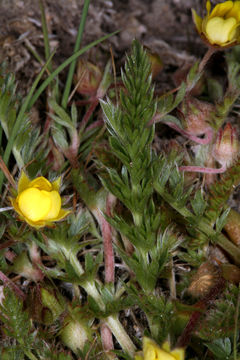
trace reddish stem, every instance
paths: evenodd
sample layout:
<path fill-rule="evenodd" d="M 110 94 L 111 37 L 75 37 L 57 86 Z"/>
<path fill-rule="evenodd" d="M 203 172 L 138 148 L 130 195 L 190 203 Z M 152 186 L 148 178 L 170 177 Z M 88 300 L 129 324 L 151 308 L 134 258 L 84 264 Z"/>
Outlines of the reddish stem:
<path fill-rule="evenodd" d="M 98 120 L 93 123 L 87 127 L 85 131 L 87 131 L 85 132 L 91 131 L 91 130 L 104 125 L 104 121 L 101 119 L 102 120 Z"/>
<path fill-rule="evenodd" d="M 103 346 L 103 348 L 105 352 L 109 352 L 114 349 L 113 339 L 112 337 L 112 333 L 108 326 L 107 325 L 103 323 L 102 325 L 101 323 L 101 338 Z"/>
<path fill-rule="evenodd" d="M 97 98 L 95 98 L 92 102 L 84 116 L 80 125 L 81 132 L 82 131 L 85 129 L 85 128 L 90 118 L 93 113 L 99 102 L 99 99 Z"/>
<path fill-rule="evenodd" d="M 36 271 L 34 274 L 36 280 L 41 281 L 44 279 L 44 274 L 42 270 L 41 269 L 43 266 L 39 249 L 37 245 L 33 242 L 32 243 L 29 249 L 29 252 L 33 266 Z"/>
<path fill-rule="evenodd" d="M 204 68 L 211 57 L 217 50 L 215 48 L 211 47 L 209 47 L 203 58 L 200 63 L 199 66 L 198 70 L 200 74 L 204 69 Z"/>
<path fill-rule="evenodd" d="M 224 173 L 226 170 L 226 166 L 222 166 L 222 167 L 217 169 L 215 168 L 211 168 L 196 166 L 183 166 L 179 168 L 180 171 L 195 172 L 204 173 L 213 174 L 217 174 Z"/>
<path fill-rule="evenodd" d="M 199 144 L 206 145 L 210 143 L 213 137 L 213 131 L 211 128 L 207 128 L 205 134 L 205 138 L 202 139 L 194 135 L 187 131 L 180 128 L 175 124 L 168 122 L 165 123 L 165 124 L 177 131 L 182 135 Z"/>
<path fill-rule="evenodd" d="M 80 144 L 80 139 L 78 134 L 76 130 L 73 135 L 71 140 L 71 144 L 68 149 L 67 148 L 64 152 L 64 154 L 68 159 L 73 168 L 78 168 L 78 158 L 77 158 L 79 146 Z"/>
<path fill-rule="evenodd" d="M 77 106 L 84 106 L 92 103 L 92 99 L 91 98 L 89 99 L 81 100 L 69 102 L 68 105 L 72 105 L 73 103 Z"/>
<path fill-rule="evenodd" d="M 13 281 L 8 278 L 5 274 L 0 271 L 0 280 L 7 286 L 13 290 L 16 294 L 17 295 L 23 299 L 24 301 L 25 297 L 25 294 L 20 290 L 18 286 L 15 285 Z"/>
<path fill-rule="evenodd" d="M 16 188 L 16 184 L 11 174 L 3 160 L 3 159 L 0 155 L 0 168 L 4 174 L 8 181 L 15 190 Z"/>
<path fill-rule="evenodd" d="M 7 251 L 6 251 L 4 255 L 5 257 L 8 261 L 13 262 L 13 261 L 16 257 L 17 256 L 13 251 L 9 250 Z"/>

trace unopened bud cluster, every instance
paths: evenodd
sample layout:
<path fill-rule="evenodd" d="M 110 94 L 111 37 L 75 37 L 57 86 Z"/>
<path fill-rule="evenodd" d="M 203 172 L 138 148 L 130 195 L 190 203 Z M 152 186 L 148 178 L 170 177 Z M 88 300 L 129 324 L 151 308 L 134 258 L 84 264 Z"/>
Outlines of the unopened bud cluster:
<path fill-rule="evenodd" d="M 217 136 L 216 142 L 214 146 L 213 153 L 214 158 L 223 166 L 228 167 L 231 165 L 238 156 L 240 148 L 240 146 L 238 138 L 236 131 L 232 126 L 230 123 L 227 123 L 224 128 L 225 129 L 220 129 Z"/>

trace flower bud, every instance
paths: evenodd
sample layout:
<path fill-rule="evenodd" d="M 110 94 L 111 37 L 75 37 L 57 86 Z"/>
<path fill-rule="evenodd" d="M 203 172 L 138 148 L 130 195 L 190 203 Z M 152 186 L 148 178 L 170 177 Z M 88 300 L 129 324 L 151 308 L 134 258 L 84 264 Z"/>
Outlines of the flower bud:
<path fill-rule="evenodd" d="M 75 83 L 78 84 L 77 89 L 78 92 L 83 95 L 94 95 L 96 92 L 102 79 L 102 73 L 100 69 L 95 65 L 88 61 L 82 60 L 80 59 L 78 63 L 77 69 L 77 73 L 75 77 Z"/>
<path fill-rule="evenodd" d="M 211 103 L 204 102 L 192 97 L 188 97 L 183 103 L 180 110 L 184 118 L 185 124 L 185 130 L 194 135 L 201 135 L 206 133 L 209 128 L 210 130 L 210 126 L 207 122 L 211 114 L 215 109 L 214 105 L 210 104 Z"/>
<path fill-rule="evenodd" d="M 63 343 L 70 348 L 73 352 L 77 353 L 78 349 L 83 350 L 84 346 L 88 340 L 89 339 L 90 331 L 81 321 L 75 317 L 67 316 L 64 320 L 64 324 L 65 324 L 61 332 L 60 333 L 60 337 Z"/>
<path fill-rule="evenodd" d="M 240 41 L 239 35 L 240 17 L 240 1 L 226 1 L 222 3 L 217 4 L 211 11 L 211 4 L 209 0 L 208 0 L 206 4 L 207 14 L 203 19 L 192 9 L 193 19 L 196 26 L 198 32 L 205 42 L 209 45 L 217 48 L 228 47 L 239 43 Z"/>
<path fill-rule="evenodd" d="M 219 278 L 219 267 L 210 262 L 206 262 L 202 264 L 194 275 L 191 282 L 190 287 L 189 285 L 188 291 L 192 296 L 197 297 L 203 297 L 207 295 L 210 291 L 216 284 Z"/>
<path fill-rule="evenodd" d="M 220 129 L 217 136 L 216 142 L 214 146 L 213 153 L 214 158 L 224 167 L 224 166 L 229 167 L 234 161 L 237 157 L 239 153 L 240 148 L 238 139 L 236 131 L 231 125 L 230 123 L 227 123 L 224 128 L 225 129 Z"/>
<path fill-rule="evenodd" d="M 224 230 L 225 230 L 228 236 L 233 243 L 240 247 L 240 213 L 232 209 L 231 210 L 228 216 L 226 225 L 224 226 Z"/>
<path fill-rule="evenodd" d="M 157 53 L 153 53 L 149 51 L 147 51 L 147 54 L 150 62 L 151 68 L 152 78 L 155 79 L 159 74 L 162 71 L 163 67 L 163 63 L 160 57 Z"/>

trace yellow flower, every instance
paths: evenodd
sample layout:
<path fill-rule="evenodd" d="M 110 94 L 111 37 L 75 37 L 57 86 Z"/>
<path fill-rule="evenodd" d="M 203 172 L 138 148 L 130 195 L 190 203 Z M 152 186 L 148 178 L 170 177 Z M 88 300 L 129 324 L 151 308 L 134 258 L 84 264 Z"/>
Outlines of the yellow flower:
<path fill-rule="evenodd" d="M 137 355 L 135 356 L 135 360 L 184 360 L 184 349 L 182 349 L 178 348 L 171 351 L 170 347 L 168 342 L 165 342 L 162 346 L 162 347 L 158 346 L 154 341 L 144 336 L 143 341 L 143 355 Z"/>
<path fill-rule="evenodd" d="M 193 19 L 195 24 L 198 32 L 205 41 L 209 44 L 213 46 L 218 48 L 227 47 L 234 45 L 240 42 L 240 1 L 226 1 L 222 3 L 217 4 L 211 11 L 211 4 L 209 0 L 208 0 L 206 4 L 207 14 L 203 19 L 192 9 Z"/>
<path fill-rule="evenodd" d="M 39 177 L 31 181 L 23 170 L 18 181 L 18 194 L 16 198 L 10 198 L 10 200 L 14 209 L 19 215 L 21 219 L 26 221 L 30 225 L 36 228 L 38 228 L 49 225 L 53 222 L 58 221 L 66 217 L 71 212 L 68 210 L 61 209 L 61 198 L 59 193 L 61 177 L 51 183 L 45 177 Z"/>

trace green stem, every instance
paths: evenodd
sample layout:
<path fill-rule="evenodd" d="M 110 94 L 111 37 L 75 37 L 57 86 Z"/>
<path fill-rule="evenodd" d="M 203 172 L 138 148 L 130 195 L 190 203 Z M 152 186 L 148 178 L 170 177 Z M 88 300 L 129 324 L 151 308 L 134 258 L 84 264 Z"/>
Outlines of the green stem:
<path fill-rule="evenodd" d="M 105 310 L 105 306 L 98 291 L 94 282 L 92 281 L 87 281 L 81 284 L 81 285 L 90 296 L 95 299 L 103 312 Z M 70 255 L 68 251 L 65 252 L 67 258 L 69 258 L 70 262 L 74 269 L 77 275 L 81 278 L 81 277 L 84 273 L 84 270 L 81 265 L 78 259 L 75 255 L 71 254 Z"/>
<path fill-rule="evenodd" d="M 25 350 L 24 352 L 27 357 L 31 360 L 38 360 L 38 358 L 37 358 L 33 355 L 31 351 L 29 351 Z"/>
<path fill-rule="evenodd" d="M 40 64 L 43 66 L 44 64 L 44 62 L 40 55 L 38 53 L 32 45 L 26 38 L 25 40 L 25 45 L 26 47 L 39 63 Z"/>
<path fill-rule="evenodd" d="M 147 313 L 145 314 L 147 318 L 150 331 L 151 335 L 153 338 L 157 338 L 159 334 L 159 324 L 160 326 L 159 321 L 156 325 L 156 320 L 154 318 L 150 313 Z"/>
<path fill-rule="evenodd" d="M 135 226 L 141 226 L 142 222 L 142 215 L 140 213 L 136 212 L 132 212 L 134 222 Z"/>
<path fill-rule="evenodd" d="M 81 285 L 85 290 L 97 303 L 103 312 L 105 310 L 105 306 L 98 291 L 94 282 L 87 281 Z"/>
<path fill-rule="evenodd" d="M 75 43 L 74 52 L 75 54 L 79 49 L 82 38 L 87 16 L 90 0 L 85 0 L 84 3 L 83 11 L 78 31 L 77 38 Z M 72 83 L 73 75 L 75 70 L 76 64 L 76 60 L 73 60 L 71 64 L 69 70 L 65 87 L 62 99 L 62 103 L 61 104 L 64 109 L 66 109 L 70 92 Z"/>
<path fill-rule="evenodd" d="M 132 356 L 134 356 L 135 351 L 135 347 L 132 341 L 126 332 L 119 320 L 116 316 L 110 316 L 106 319 L 106 323 L 111 330 L 113 334 L 114 335 L 124 351 L 125 351 Z"/>

